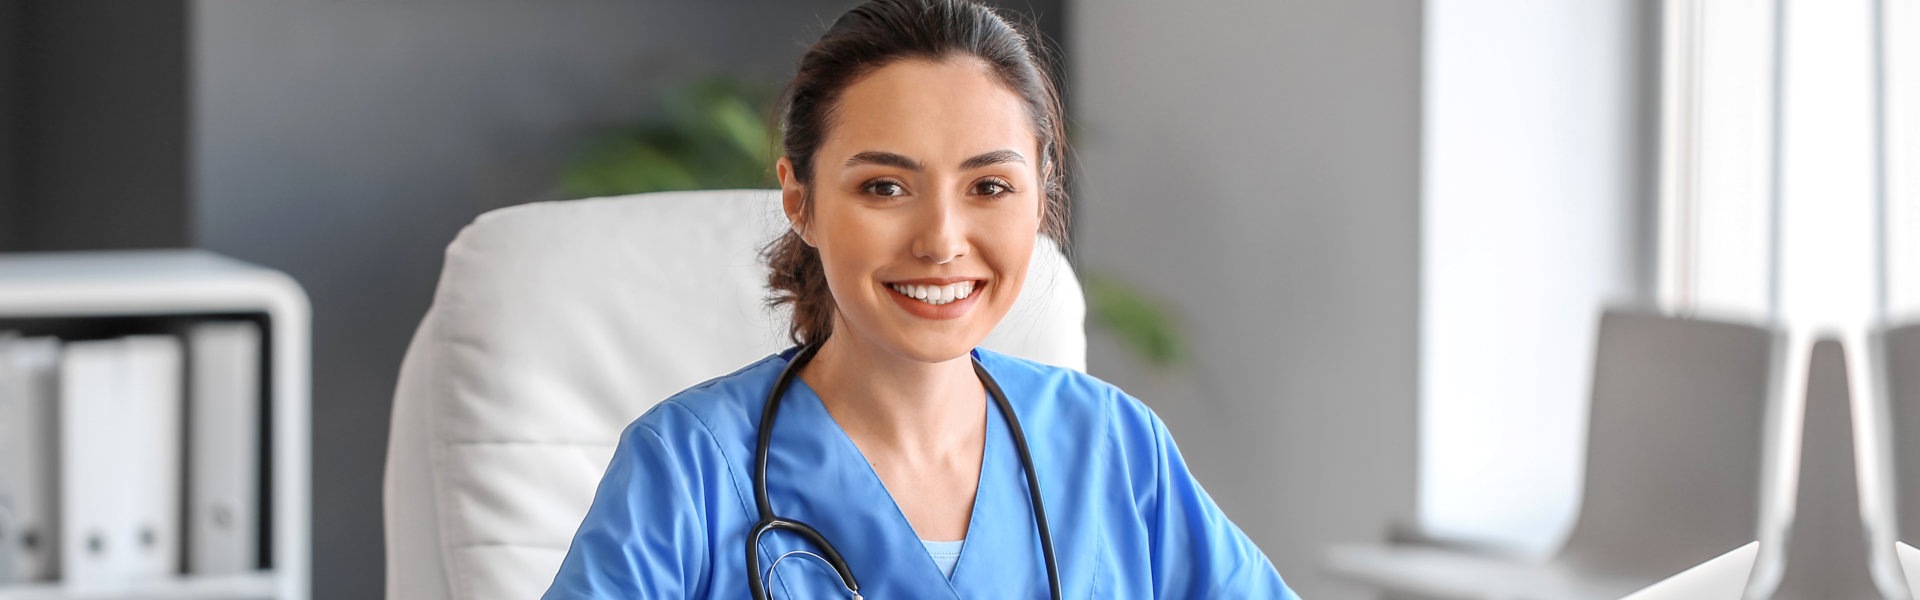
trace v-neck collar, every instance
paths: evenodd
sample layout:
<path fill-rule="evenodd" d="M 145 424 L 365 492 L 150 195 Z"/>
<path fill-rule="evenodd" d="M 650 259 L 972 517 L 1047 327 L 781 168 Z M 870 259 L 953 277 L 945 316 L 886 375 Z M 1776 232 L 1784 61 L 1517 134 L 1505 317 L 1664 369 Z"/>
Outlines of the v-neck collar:
<path fill-rule="evenodd" d="M 1010 461 L 1011 437 L 997 404 L 988 397 L 981 467 L 963 549 L 950 579 L 941 571 L 864 455 L 827 411 L 817 392 L 797 377 L 782 403 L 774 429 L 768 471 L 770 499 L 778 515 L 810 524 L 836 545 L 868 597 L 926 597 L 932 590 L 945 589 L 948 597 L 992 597 L 1004 591 L 1008 576 L 1028 576 L 1038 558 L 1024 475 L 1017 461 Z M 781 533 L 778 554 L 795 549 L 815 550 L 792 536 Z"/>

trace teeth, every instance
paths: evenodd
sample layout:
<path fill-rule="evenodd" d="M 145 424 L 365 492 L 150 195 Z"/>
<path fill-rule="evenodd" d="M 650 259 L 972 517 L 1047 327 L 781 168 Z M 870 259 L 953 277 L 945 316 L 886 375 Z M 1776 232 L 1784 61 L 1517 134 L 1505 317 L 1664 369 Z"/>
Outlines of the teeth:
<path fill-rule="evenodd" d="M 892 288 L 902 294 L 934 305 L 940 305 L 964 299 L 970 296 L 974 290 L 974 281 L 965 281 L 943 286 L 891 284 Z"/>

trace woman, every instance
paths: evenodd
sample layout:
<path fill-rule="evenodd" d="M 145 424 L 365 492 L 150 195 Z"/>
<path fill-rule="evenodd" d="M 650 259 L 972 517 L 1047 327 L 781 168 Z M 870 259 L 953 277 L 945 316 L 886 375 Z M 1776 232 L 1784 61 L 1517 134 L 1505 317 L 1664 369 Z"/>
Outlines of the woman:
<path fill-rule="evenodd" d="M 1021 289 L 1038 233 L 1059 239 L 1064 231 L 1062 108 L 1031 43 L 991 10 L 964 0 L 875 0 L 847 12 L 804 56 L 784 101 L 784 157 L 775 165 L 792 230 L 768 248 L 775 301 L 793 308 L 792 335 L 799 346 L 673 396 L 628 426 L 547 598 L 848 598 L 941 598 L 1295 598 L 1270 563 L 1193 480 L 1162 422 L 1140 402 L 1087 375 L 974 348 L 1007 313 Z M 760 527 L 773 516 L 807 526 Z M 755 459 L 767 434 L 764 479 Z"/>

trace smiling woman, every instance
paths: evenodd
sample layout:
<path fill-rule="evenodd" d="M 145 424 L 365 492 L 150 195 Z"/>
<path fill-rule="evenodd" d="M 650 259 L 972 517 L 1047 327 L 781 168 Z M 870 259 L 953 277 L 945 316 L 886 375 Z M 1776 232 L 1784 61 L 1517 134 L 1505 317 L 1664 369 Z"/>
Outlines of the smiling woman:
<path fill-rule="evenodd" d="M 946 360 L 966 353 L 1005 316 L 1021 287 L 1043 216 L 1039 162 L 1024 159 L 1044 146 L 1028 124 L 1028 110 L 981 59 L 962 57 L 905 60 L 876 70 L 842 90 L 836 110 L 847 117 L 822 142 L 809 162 L 816 166 L 810 177 L 800 177 L 791 153 L 777 164 L 787 212 L 803 242 L 817 251 L 831 295 L 820 297 L 838 308 L 826 331 L 802 331 L 808 322 L 796 319 L 796 342 L 823 342 L 828 357 L 851 350 L 830 334 L 844 321 L 893 355 L 920 361 Z M 964 283 L 972 284 L 966 302 L 945 303 L 946 294 L 932 296 L 936 288 Z"/>
<path fill-rule="evenodd" d="M 547 597 L 736 598 L 745 587 L 754 598 L 1167 597 L 1295 598 L 1266 557 L 1221 511 L 1190 474 L 1163 423 L 1139 401 L 1086 374 L 977 349 L 1019 297 L 1039 235 L 1063 238 L 1065 207 L 1061 103 L 1030 39 L 988 8 L 965 0 L 873 0 L 843 15 L 804 56 L 785 97 L 783 152 L 775 165 L 791 230 L 767 248 L 773 304 L 791 306 L 794 348 L 677 394 L 629 426 Z M 820 564 L 779 569 L 787 557 Z"/>

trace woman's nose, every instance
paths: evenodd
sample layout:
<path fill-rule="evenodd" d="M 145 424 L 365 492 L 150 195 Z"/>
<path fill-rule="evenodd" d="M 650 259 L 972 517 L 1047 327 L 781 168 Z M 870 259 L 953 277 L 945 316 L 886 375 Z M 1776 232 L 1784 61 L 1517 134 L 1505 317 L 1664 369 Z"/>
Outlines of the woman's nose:
<path fill-rule="evenodd" d="M 912 249 L 916 257 L 937 264 L 945 264 L 966 255 L 968 250 L 964 216 L 960 212 L 956 202 L 946 198 L 938 198 L 925 204 L 927 213 L 921 220 L 921 225 L 915 237 Z"/>

